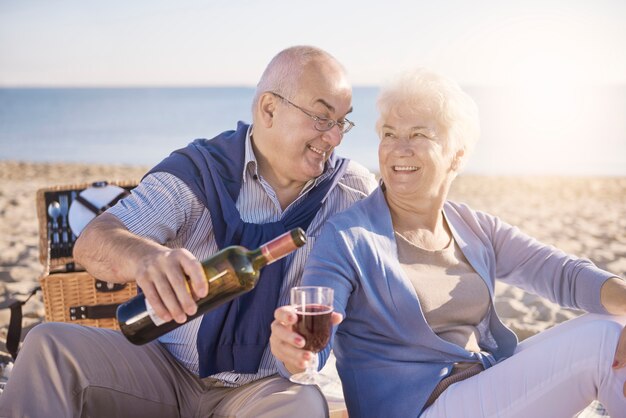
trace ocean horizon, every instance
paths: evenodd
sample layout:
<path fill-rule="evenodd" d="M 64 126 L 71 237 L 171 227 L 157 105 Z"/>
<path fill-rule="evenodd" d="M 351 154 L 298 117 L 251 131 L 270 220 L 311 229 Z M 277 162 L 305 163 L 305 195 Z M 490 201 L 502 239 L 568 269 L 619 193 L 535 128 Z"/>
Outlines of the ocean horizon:
<path fill-rule="evenodd" d="M 238 120 L 250 122 L 254 87 L 90 87 L 70 88 L 29 87 L 25 88 L 0 88 L 0 159 L 33 162 L 72 162 L 102 164 L 155 165 L 175 149 L 181 148 L 197 137 L 210 138 L 225 130 L 235 129 Z M 481 137 L 465 171 L 470 174 L 507 175 L 575 175 L 626 176 L 626 85 L 611 86 L 589 86 L 553 91 L 553 96 L 497 86 L 464 86 L 465 91 L 477 102 L 481 118 Z M 378 87 L 356 86 L 353 92 L 353 112 L 350 116 L 357 126 L 347 134 L 337 150 L 338 154 L 358 161 L 375 172 L 378 168 L 377 150 L 378 139 L 374 128 L 377 116 L 375 103 Z"/>

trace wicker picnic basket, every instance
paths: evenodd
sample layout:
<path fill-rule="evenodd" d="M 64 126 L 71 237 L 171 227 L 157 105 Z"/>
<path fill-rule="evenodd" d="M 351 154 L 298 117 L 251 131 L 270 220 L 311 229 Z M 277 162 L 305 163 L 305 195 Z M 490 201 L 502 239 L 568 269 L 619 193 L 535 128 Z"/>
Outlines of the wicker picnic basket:
<path fill-rule="evenodd" d="M 88 212 L 94 217 L 111 206 L 136 186 L 136 182 L 124 181 L 116 181 L 49 187 L 37 191 L 37 213 L 39 224 L 39 238 L 40 260 L 44 267 L 44 273 L 40 280 L 45 310 L 45 321 L 69 322 L 83 325 L 119 329 L 115 316 L 116 306 L 137 294 L 136 283 L 114 284 L 96 279 L 75 263 L 72 254 L 74 243 L 80 231 L 74 231 L 86 221 L 84 214 Z M 114 191 L 115 197 L 109 199 L 110 193 Z M 76 215 L 73 223 L 72 214 Z M 82 213 L 82 220 L 77 220 Z"/>

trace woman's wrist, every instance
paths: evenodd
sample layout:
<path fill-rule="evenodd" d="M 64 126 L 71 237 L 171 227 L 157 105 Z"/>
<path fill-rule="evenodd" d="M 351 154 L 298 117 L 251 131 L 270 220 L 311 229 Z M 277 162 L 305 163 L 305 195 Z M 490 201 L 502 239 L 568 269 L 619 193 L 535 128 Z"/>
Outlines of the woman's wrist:
<path fill-rule="evenodd" d="M 601 302 L 604 307 L 610 314 L 617 315 L 626 315 L 626 281 L 616 276 L 614 276 L 605 281 L 601 288 Z"/>

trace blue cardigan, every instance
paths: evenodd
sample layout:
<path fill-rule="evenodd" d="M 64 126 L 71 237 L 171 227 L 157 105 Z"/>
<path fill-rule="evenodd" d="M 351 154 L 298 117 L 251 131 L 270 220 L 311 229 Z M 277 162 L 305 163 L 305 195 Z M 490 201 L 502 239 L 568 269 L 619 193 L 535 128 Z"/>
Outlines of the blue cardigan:
<path fill-rule="evenodd" d="M 491 296 L 491 304 L 487 315 L 479 325 L 481 353 L 472 353 L 437 336 L 426 322 L 414 289 L 399 263 L 390 213 L 380 187 L 372 195 L 332 218 L 324 227 L 308 260 L 303 278 L 303 284 L 329 286 L 335 288 L 335 310 L 346 317 L 337 329 L 332 341 L 350 417 L 419 417 L 426 400 L 438 382 L 450 373 L 452 364 L 461 361 L 481 361 L 486 368 L 512 355 L 517 345 L 516 335 L 500 321 L 493 306 L 495 278 L 545 297 L 564 306 L 592 312 L 606 313 L 600 302 L 600 289 L 603 283 L 613 275 L 598 268 L 589 261 L 570 256 L 553 247 L 542 244 L 495 217 L 452 202 L 445 202 L 444 213 L 455 240 L 469 262 L 486 283 Z M 319 355 L 322 362 L 327 358 L 330 345 Z"/>

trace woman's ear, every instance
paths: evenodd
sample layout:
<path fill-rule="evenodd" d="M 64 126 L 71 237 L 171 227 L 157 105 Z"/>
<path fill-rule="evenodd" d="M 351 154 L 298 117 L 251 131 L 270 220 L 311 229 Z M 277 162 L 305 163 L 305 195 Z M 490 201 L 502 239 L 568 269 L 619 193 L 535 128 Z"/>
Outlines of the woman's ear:
<path fill-rule="evenodd" d="M 259 98 L 257 105 L 257 111 L 259 115 L 258 121 L 268 128 L 271 127 L 274 121 L 274 113 L 276 109 L 278 98 L 274 95 L 268 92 L 262 94 Z"/>
<path fill-rule="evenodd" d="M 451 164 L 451 168 L 453 171 L 457 171 L 461 168 L 463 159 L 465 153 L 465 149 L 461 149 L 456 152 L 454 156 Z"/>

